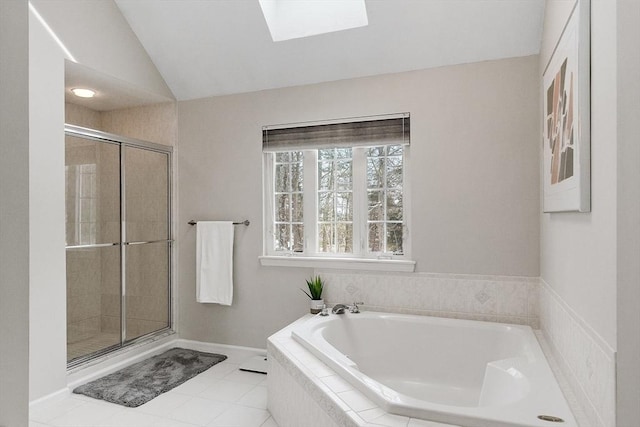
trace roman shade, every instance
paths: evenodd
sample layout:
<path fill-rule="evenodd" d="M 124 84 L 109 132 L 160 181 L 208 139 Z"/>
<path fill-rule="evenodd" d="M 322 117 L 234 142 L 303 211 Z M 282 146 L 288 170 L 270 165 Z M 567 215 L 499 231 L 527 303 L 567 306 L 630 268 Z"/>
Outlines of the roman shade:
<path fill-rule="evenodd" d="M 306 123 L 278 126 L 263 126 L 263 152 L 276 152 L 315 149 L 338 148 L 364 146 L 399 145 L 410 145 L 410 121 L 409 112 L 391 115 L 352 119 L 347 119 L 338 122 Z"/>

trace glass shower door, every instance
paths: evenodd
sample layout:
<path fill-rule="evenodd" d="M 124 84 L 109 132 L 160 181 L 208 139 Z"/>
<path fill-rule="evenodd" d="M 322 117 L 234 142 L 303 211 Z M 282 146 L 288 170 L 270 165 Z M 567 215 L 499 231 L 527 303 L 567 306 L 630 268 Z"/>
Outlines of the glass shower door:
<path fill-rule="evenodd" d="M 170 184 L 169 179 L 170 159 L 167 153 L 131 147 L 124 147 L 123 157 L 124 173 L 124 224 L 123 229 L 125 278 L 123 335 L 125 342 L 170 327 L 170 229 L 169 206 Z"/>
<path fill-rule="evenodd" d="M 66 202 L 66 253 L 67 275 L 67 358 L 68 362 L 121 345 L 121 319 L 120 302 L 121 298 L 120 207 L 120 146 L 67 135 L 65 145 Z"/>

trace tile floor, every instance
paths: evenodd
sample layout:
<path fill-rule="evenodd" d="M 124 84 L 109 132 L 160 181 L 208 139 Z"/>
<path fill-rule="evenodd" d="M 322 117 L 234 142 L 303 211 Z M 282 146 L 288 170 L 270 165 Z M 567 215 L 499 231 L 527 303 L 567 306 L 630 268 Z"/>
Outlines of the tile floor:
<path fill-rule="evenodd" d="M 240 366 L 231 358 L 216 365 L 179 386 L 136 408 L 129 408 L 80 395 L 74 394 L 57 401 L 44 403 L 31 410 L 29 427 L 192 427 L 196 426 L 209 427 L 278 427 L 267 410 L 267 391 L 265 375 L 237 370 Z"/>

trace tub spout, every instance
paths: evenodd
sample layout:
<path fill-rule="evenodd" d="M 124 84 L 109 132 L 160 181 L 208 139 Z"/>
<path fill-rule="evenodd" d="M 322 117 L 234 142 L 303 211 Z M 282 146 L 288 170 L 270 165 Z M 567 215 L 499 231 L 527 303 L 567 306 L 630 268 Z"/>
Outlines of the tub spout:
<path fill-rule="evenodd" d="M 346 310 L 350 307 L 344 304 L 336 304 L 332 309 L 332 313 L 335 314 L 344 314 Z"/>

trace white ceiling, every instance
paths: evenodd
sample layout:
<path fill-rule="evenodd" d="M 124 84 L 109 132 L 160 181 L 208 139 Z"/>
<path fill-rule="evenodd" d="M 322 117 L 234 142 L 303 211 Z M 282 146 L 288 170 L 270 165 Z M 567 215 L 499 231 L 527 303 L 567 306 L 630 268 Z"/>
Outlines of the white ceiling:
<path fill-rule="evenodd" d="M 369 26 L 361 28 L 273 43 L 257 0 L 115 0 L 120 9 L 178 100 L 246 92 L 465 63 L 538 54 L 540 46 L 544 0 L 366 0 Z"/>

